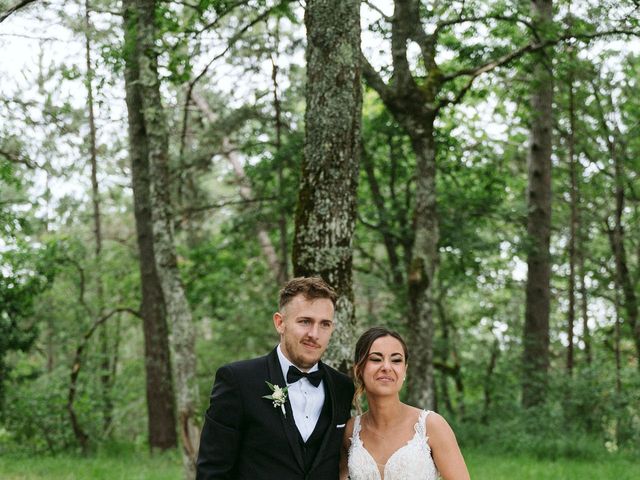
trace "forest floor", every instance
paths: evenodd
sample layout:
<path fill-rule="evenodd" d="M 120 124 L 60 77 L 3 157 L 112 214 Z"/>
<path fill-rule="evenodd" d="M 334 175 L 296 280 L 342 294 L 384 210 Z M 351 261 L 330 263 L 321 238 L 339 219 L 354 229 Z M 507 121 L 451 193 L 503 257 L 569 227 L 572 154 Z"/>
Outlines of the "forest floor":
<path fill-rule="evenodd" d="M 177 453 L 153 456 L 131 452 L 122 454 L 100 454 L 86 458 L 70 455 L 35 457 L 11 455 L 0 455 L 0 479 L 7 480 L 173 480 L 181 480 L 181 461 Z M 478 450 L 465 450 L 465 457 L 473 480 L 581 480 L 587 478 L 596 478 L 600 480 L 637 480 L 640 476 L 640 462 L 620 456 L 606 455 L 606 460 L 599 461 L 572 459 L 542 460 L 522 455 L 516 456 L 503 455 L 499 456 L 486 454 Z"/>

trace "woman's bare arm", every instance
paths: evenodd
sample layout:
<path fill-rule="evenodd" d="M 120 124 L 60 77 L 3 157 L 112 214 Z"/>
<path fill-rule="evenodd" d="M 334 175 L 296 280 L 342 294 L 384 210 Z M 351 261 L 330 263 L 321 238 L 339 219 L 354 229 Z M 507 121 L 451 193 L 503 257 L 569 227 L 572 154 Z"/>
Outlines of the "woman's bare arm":
<path fill-rule="evenodd" d="M 444 418 L 432 411 L 427 418 L 427 430 L 428 440 L 434 461 L 443 480 L 470 480 L 470 476 L 453 431 Z"/>

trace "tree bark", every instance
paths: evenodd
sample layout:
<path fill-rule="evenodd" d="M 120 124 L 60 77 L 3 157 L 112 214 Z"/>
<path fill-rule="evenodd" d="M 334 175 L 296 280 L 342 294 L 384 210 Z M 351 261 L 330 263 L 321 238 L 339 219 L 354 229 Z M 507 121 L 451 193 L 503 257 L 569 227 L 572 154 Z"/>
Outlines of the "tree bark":
<path fill-rule="evenodd" d="M 325 360 L 344 371 L 351 361 L 355 330 L 354 299 L 352 280 L 352 240 L 356 217 L 362 99 L 360 56 L 360 0 L 308 0 L 305 12 L 305 23 L 307 30 L 307 68 L 304 158 L 296 211 L 294 244 L 292 255 L 295 276 L 320 276 L 337 290 L 338 298 L 335 317 L 336 329 Z"/>
<path fill-rule="evenodd" d="M 170 194 L 168 140 L 168 129 L 162 104 L 157 66 L 156 0 L 137 0 L 138 30 L 137 35 L 142 112 L 146 129 L 149 165 L 151 213 L 156 266 L 164 297 L 168 317 L 172 330 L 170 339 L 173 352 L 176 400 L 179 430 L 182 443 L 185 478 L 195 477 L 195 461 L 198 449 L 199 429 L 195 421 L 195 406 L 198 396 L 196 377 L 195 334 L 191 311 L 185 293 L 178 267 L 174 241 Z"/>
<path fill-rule="evenodd" d="M 275 146 L 277 162 L 277 177 L 278 195 L 281 200 L 285 199 L 284 182 L 285 159 L 282 155 L 282 114 L 281 101 L 279 97 L 278 75 L 279 69 L 276 59 L 272 58 L 273 101 L 275 116 L 274 120 L 276 136 L 275 141 Z M 288 247 L 287 222 L 288 212 L 284 205 L 280 205 L 278 215 L 279 243 L 279 261 L 280 265 L 278 271 L 278 284 L 281 285 L 285 283 L 289 276 L 288 257 Z M 275 50 L 277 56 L 279 52 L 279 29 L 280 19 L 276 17 L 276 26 L 274 34 Z"/>
<path fill-rule="evenodd" d="M 95 311 L 98 319 L 103 315 L 104 307 L 104 288 L 102 276 L 102 237 L 99 184 L 97 178 L 97 147 L 93 89 L 92 80 L 94 75 L 91 57 L 91 31 L 92 27 L 90 17 L 89 1 L 85 0 L 85 55 L 88 121 L 89 125 L 89 154 L 90 160 L 95 247 L 94 252 L 94 263 L 93 274 L 95 281 L 97 307 Z M 103 435 L 109 435 L 113 412 L 113 402 L 111 398 L 111 392 L 114 379 L 111 374 L 116 370 L 111 368 L 109 345 L 109 331 L 106 323 L 101 326 L 99 333 L 100 351 L 100 379 L 102 391 L 103 429 Z"/>
<path fill-rule="evenodd" d="M 129 124 L 129 150 L 131 169 L 135 218 L 136 224 L 142 299 L 141 304 L 145 350 L 146 392 L 149 444 L 152 449 L 166 450 L 177 446 L 175 403 L 172 377 L 165 303 L 155 263 L 155 252 L 153 238 L 150 193 L 150 179 L 147 137 L 142 110 L 142 103 L 137 48 L 137 9 L 132 0 L 124 1 L 125 61 L 125 74 L 126 96 Z"/>
<path fill-rule="evenodd" d="M 550 265 L 549 249 L 551 226 L 551 174 L 553 75 L 550 70 L 552 66 L 550 51 L 542 50 L 539 54 L 539 59 L 534 68 L 532 88 L 532 120 L 528 161 L 528 182 L 527 193 L 528 213 L 527 217 L 528 251 L 527 257 L 528 271 L 526 286 L 526 300 L 523 338 L 522 403 L 524 407 L 531 407 L 542 403 L 546 400 L 547 376 L 549 364 Z M 548 27 L 552 21 L 552 0 L 532 0 L 532 11 L 535 24 L 542 30 Z"/>
<path fill-rule="evenodd" d="M 616 266 L 616 279 L 617 291 L 622 290 L 622 301 L 626 315 L 626 322 L 629 326 L 636 350 L 638 368 L 640 369 L 640 323 L 638 319 L 639 310 L 635 284 L 629 269 L 625 244 L 625 230 L 623 222 L 623 215 L 625 208 L 625 170 L 624 161 L 625 155 L 624 148 L 620 149 L 615 139 L 621 137 L 622 133 L 614 122 L 613 129 L 609 127 L 600 95 L 594 84 L 594 92 L 600 117 L 603 138 L 607 145 L 610 158 L 613 162 L 614 170 L 615 196 L 614 225 L 612 229 L 607 222 L 607 229 L 610 243 Z M 609 97 L 609 107 L 614 110 L 613 98 Z"/>
<path fill-rule="evenodd" d="M 567 371 L 570 376 L 573 374 L 574 360 L 574 332 L 576 297 L 576 273 L 577 253 L 576 248 L 578 232 L 580 231 L 579 224 L 579 211 L 578 168 L 577 161 L 575 157 L 575 106 L 574 95 L 573 74 L 570 72 L 569 83 L 569 105 L 570 131 L 567 137 L 569 157 L 570 187 L 570 232 L 568 249 L 569 251 L 569 275 L 568 290 L 569 302 L 567 320 L 567 333 L 568 341 L 566 365 Z"/>
<path fill-rule="evenodd" d="M 393 71 L 392 80 L 387 84 L 363 57 L 363 74 L 367 82 L 379 95 L 385 105 L 407 134 L 416 158 L 416 182 L 413 215 L 413 236 L 405 247 L 406 257 L 408 306 L 407 323 L 410 331 L 409 346 L 412 356 L 412 374 L 408 379 L 408 403 L 430 409 L 435 406 L 435 391 L 433 357 L 433 287 L 437 270 L 439 230 L 436 193 L 436 148 L 434 138 L 434 123 L 440 107 L 435 100 L 443 84 L 441 74 L 435 62 L 435 38 L 427 36 L 420 22 L 419 3 L 414 0 L 396 0 L 394 14 L 391 20 L 392 34 L 391 38 Z M 424 63 L 427 69 L 427 76 L 422 85 L 418 85 L 411 72 L 407 55 L 407 43 L 412 39 L 419 43 Z"/>
<path fill-rule="evenodd" d="M 483 405 L 482 422 L 486 424 L 489 420 L 489 417 L 492 400 L 492 380 L 500 350 L 499 345 L 499 341 L 496 337 L 492 345 L 490 357 L 483 381 L 483 393 L 484 401 Z"/>

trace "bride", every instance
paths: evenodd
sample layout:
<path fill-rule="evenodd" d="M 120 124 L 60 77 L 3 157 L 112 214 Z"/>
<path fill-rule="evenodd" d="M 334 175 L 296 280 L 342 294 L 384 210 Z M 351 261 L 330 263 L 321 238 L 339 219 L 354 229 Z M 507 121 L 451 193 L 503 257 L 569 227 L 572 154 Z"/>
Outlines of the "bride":
<path fill-rule="evenodd" d="M 406 344 L 398 333 L 380 327 L 374 327 L 363 333 L 356 344 L 354 373 L 356 386 L 355 405 L 359 409 L 361 395 L 365 392 L 369 410 L 349 420 L 345 428 L 340 465 L 340 480 L 437 480 L 439 474 L 443 480 L 469 480 L 469 474 L 452 430 L 444 418 L 434 412 L 421 410 L 400 402 L 399 392 L 406 377 L 408 354 Z"/>

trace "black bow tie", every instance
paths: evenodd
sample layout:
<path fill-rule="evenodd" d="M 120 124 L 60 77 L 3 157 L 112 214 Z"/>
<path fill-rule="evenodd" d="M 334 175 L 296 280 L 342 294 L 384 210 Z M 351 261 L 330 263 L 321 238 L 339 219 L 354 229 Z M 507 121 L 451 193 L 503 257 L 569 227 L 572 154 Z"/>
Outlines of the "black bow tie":
<path fill-rule="evenodd" d="M 318 387 L 323 377 L 323 373 L 320 369 L 313 372 L 303 372 L 298 369 L 293 365 L 289 367 L 287 374 L 287 383 L 289 384 L 294 383 L 301 379 L 301 378 L 306 377 L 311 384 L 315 387 Z"/>

